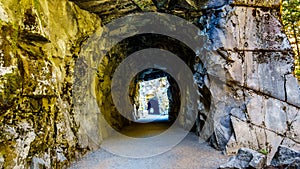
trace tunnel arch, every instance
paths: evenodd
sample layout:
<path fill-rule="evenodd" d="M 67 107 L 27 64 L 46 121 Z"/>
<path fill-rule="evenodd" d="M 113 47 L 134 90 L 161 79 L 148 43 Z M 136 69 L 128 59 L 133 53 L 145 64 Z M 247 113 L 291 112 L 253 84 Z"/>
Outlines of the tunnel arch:
<path fill-rule="evenodd" d="M 149 81 L 161 78 L 165 78 L 168 83 L 167 92 L 168 102 L 168 106 L 169 104 L 167 115 L 168 113 L 168 121 L 172 123 L 173 122 L 175 121 L 178 115 L 178 113 L 180 109 L 180 92 L 177 92 L 180 90 L 178 85 L 176 81 L 171 75 L 164 71 L 160 69 L 150 68 L 151 69 L 146 69 L 142 71 L 135 75 L 135 77 L 133 78 L 129 87 L 129 95 L 131 103 L 134 104 L 138 106 L 139 102 L 137 99 L 140 97 L 139 94 L 140 87 L 138 84 L 145 81 Z"/>
<path fill-rule="evenodd" d="M 128 56 L 137 51 L 149 48 L 156 48 L 166 50 L 172 52 L 185 62 L 197 79 L 198 90 L 201 95 L 199 99 L 206 109 L 209 109 L 210 105 L 210 98 L 211 96 L 208 88 L 204 84 L 205 69 L 201 72 L 195 71 L 195 65 L 200 66 L 204 68 L 203 64 L 200 59 L 196 56 L 195 52 L 182 42 L 174 38 L 163 35 L 146 33 L 148 34 L 141 34 L 129 37 L 116 44 L 104 57 L 97 70 L 96 85 L 97 101 L 103 115 L 106 121 L 116 130 L 120 130 L 124 126 L 128 125 L 132 122 L 124 117 L 125 116 L 120 115 L 115 106 L 110 92 L 111 90 L 110 86 L 113 75 L 119 64 Z M 194 131 L 198 132 L 203 126 L 204 121 L 199 122 L 199 116 L 206 114 L 195 110 L 197 121 L 194 127 Z M 174 85 L 171 92 L 175 93 L 178 92 L 179 88 L 175 86 Z M 175 103 L 180 103 L 179 98 L 173 98 Z M 172 83 L 176 83 L 174 79 L 170 78 L 169 79 Z M 172 118 L 177 118 L 176 113 Z M 173 108 L 179 110 L 179 107 Z M 205 119 L 205 117 L 200 119 Z M 104 102 L 101 100 L 105 100 Z"/>
<path fill-rule="evenodd" d="M 195 123 L 191 119 L 197 120 L 197 112 L 204 112 L 203 115 L 208 115 L 209 104 L 203 104 L 203 100 L 210 104 L 211 97 L 210 90 L 206 85 L 211 82 L 204 80 L 209 78 L 204 65 L 211 65 L 210 60 L 207 56 L 210 52 L 209 43 L 206 36 L 198 33 L 200 31 L 194 24 L 175 16 L 159 13 L 150 13 L 152 12 L 125 16 L 125 17 L 115 20 L 104 27 L 97 30 L 84 44 L 75 65 L 75 76 L 74 89 L 72 93 L 75 107 L 77 113 L 75 114 L 78 127 L 79 142 L 86 144 L 93 149 L 99 148 L 103 140 L 116 130 L 112 129 L 110 124 L 115 124 L 115 128 L 119 129 L 130 123 L 118 114 L 113 104 L 113 99 L 107 95 L 111 90 L 110 86 L 113 70 L 116 70 L 117 64 L 125 60 L 129 49 L 124 53 L 118 52 L 122 56 L 116 57 L 115 49 L 122 49 L 119 44 L 125 39 L 149 33 L 167 37 L 169 39 L 174 39 L 180 42 L 183 46 L 187 46 L 186 50 L 192 51 L 192 55 L 181 55 L 184 66 L 188 68 L 192 74 L 190 80 L 185 81 L 189 83 L 194 83 L 193 88 L 198 88 L 198 90 L 190 93 L 197 93 L 199 101 L 193 103 L 188 100 L 188 90 L 184 89 L 186 91 L 182 97 L 185 98 L 185 110 L 179 112 L 188 112 L 176 119 L 181 119 L 183 128 L 186 123 L 188 127 Z M 182 48 L 170 43 L 159 43 L 163 46 L 173 46 L 173 51 L 166 49 L 170 53 L 175 56 L 174 60 L 181 58 L 175 51 Z M 104 117 L 105 112 L 102 112 L 101 107 L 116 113 L 107 114 L 107 119 L 113 119 L 113 122 L 107 122 Z M 147 48 L 142 44 L 137 44 L 134 48 Z M 210 129 L 211 123 L 206 123 Z M 126 47 L 129 44 L 121 44 Z M 208 120 L 212 119 L 209 115 Z M 200 126 L 198 121 L 197 128 Z M 159 42 L 160 38 L 155 41 Z M 137 53 L 132 50 L 133 54 Z M 98 92 L 100 88 L 102 92 Z M 203 131 L 206 131 L 204 127 Z"/>

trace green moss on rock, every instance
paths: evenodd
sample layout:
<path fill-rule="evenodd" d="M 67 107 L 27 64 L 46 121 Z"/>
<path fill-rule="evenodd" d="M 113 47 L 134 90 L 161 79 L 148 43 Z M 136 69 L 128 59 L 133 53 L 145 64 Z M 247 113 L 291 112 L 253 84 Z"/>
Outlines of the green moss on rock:
<path fill-rule="evenodd" d="M 0 0 L 0 4 L 4 11 L 7 15 L 8 21 L 0 21 L 0 104 L 1 108 L 0 113 L 0 128 L 2 132 L 0 134 L 0 156 L 3 160 L 0 164 L 5 168 L 11 168 L 16 167 L 27 168 L 31 165 L 37 165 L 48 168 L 61 168 L 66 165 L 77 156 L 86 152 L 87 147 L 78 148 L 76 134 L 78 127 L 75 123 L 74 118 L 74 110 L 71 108 L 73 103 L 71 93 L 73 82 L 73 68 L 75 64 L 76 55 L 79 53 L 81 46 L 88 36 L 94 33 L 95 29 L 101 25 L 101 20 L 95 15 L 80 9 L 72 3 L 65 0 L 61 1 L 34 0 L 8 1 Z"/>

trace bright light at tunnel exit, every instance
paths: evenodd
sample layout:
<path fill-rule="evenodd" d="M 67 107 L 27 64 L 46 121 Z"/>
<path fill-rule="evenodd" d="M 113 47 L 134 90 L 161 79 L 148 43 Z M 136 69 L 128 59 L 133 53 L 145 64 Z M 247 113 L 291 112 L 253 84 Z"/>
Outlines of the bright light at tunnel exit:
<path fill-rule="evenodd" d="M 138 101 L 134 106 L 135 110 L 134 115 L 137 123 L 138 122 L 144 122 L 157 120 L 161 120 L 165 121 L 168 120 L 169 104 L 168 91 L 169 85 L 170 87 L 169 82 L 166 77 L 162 77 L 158 78 L 146 81 L 142 81 L 138 82 L 137 87 L 138 85 L 138 96 L 137 101 Z"/>

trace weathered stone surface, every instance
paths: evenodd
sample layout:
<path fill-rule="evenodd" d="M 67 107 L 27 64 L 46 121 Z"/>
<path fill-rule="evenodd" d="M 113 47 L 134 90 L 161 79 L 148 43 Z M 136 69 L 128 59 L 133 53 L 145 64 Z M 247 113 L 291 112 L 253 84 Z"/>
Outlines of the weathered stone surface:
<path fill-rule="evenodd" d="M 273 7 L 277 7 L 277 10 L 280 4 L 278 0 L 262 1 L 255 1 L 251 0 L 247 1 L 235 0 L 208 0 L 204 1 L 186 0 L 180 0 L 175 3 L 168 0 L 158 0 L 154 1 L 152 0 L 130 1 L 123 0 L 121 1 L 92 0 L 84 1 L 80 0 L 72 0 L 81 8 L 98 14 L 104 21 L 104 23 L 110 22 L 112 20 L 126 15 L 126 14 L 138 12 L 143 11 L 167 11 L 177 15 L 183 16 L 187 19 L 194 14 L 193 10 L 201 10 L 206 9 L 208 10 L 215 9 L 219 10 L 220 8 L 230 4 L 240 6 L 252 6 Z M 187 10 L 192 10 L 188 15 L 184 14 Z M 197 17 L 200 15 L 194 15 Z"/>
<path fill-rule="evenodd" d="M 119 1 L 113 0 L 114 1 L 100 0 L 89 0 L 85 1 L 79 0 L 71 0 L 74 2 L 81 8 L 97 14 L 100 16 L 104 23 L 107 23 L 114 19 L 116 19 L 126 15 L 126 14 L 138 12 L 143 11 L 171 11 L 177 15 L 185 16 L 186 11 L 191 10 L 191 11 L 196 10 L 196 11 L 205 9 L 210 10 L 219 9 L 227 5 L 255 7 L 259 6 L 264 7 L 269 7 L 279 9 L 280 4 L 280 0 L 270 0 L 266 1 L 250 0 L 207 0 L 203 1 L 195 0 L 180 0 L 175 3 L 169 0 L 141 0 L 139 1 L 135 0 L 131 1 L 123 0 Z M 189 16 L 194 15 L 193 12 L 189 12 Z"/>
<path fill-rule="evenodd" d="M 30 167 L 36 169 L 47 168 L 51 168 L 50 165 L 50 158 L 48 155 L 48 159 L 46 161 L 42 158 L 33 157 L 32 160 Z"/>
<path fill-rule="evenodd" d="M 279 146 L 277 151 L 274 157 L 271 162 L 271 165 L 274 166 L 290 166 L 290 167 L 294 166 L 296 168 L 300 167 L 300 151 L 293 150 L 285 146 Z"/>
<path fill-rule="evenodd" d="M 288 129 L 285 118 L 288 112 L 283 109 L 290 106 L 285 104 L 287 95 L 285 87 L 286 85 L 286 74 L 291 74 L 293 65 L 292 56 L 287 52 L 268 52 L 268 50 L 290 50 L 287 39 L 281 30 L 281 26 L 277 19 L 276 12 L 241 7 L 224 7 L 222 12 L 211 16 L 202 16 L 200 20 L 203 23 L 208 22 L 203 30 L 210 36 L 213 42 L 213 46 L 217 49 L 218 53 L 225 62 L 220 61 L 208 64 L 204 64 L 208 66 L 208 72 L 223 78 L 222 70 L 216 68 L 218 64 L 228 71 L 225 82 L 233 82 L 240 86 L 245 86 L 246 105 L 247 119 L 243 118 L 243 113 L 236 114 L 232 114 L 233 116 L 243 120 L 238 122 L 236 120 L 232 120 L 235 137 L 231 136 L 226 147 L 226 152 L 233 153 L 240 147 L 248 147 L 256 149 L 266 149 L 270 152 L 268 156 L 268 163 L 269 163 L 282 139 L 279 135 L 266 131 L 266 128 L 279 134 L 284 134 Z M 227 133 L 225 130 L 215 130 L 215 135 L 217 138 L 212 137 L 215 143 L 219 141 Z M 271 40 L 267 36 L 265 37 L 267 31 L 273 31 L 277 32 L 275 37 L 282 37 L 280 41 Z M 236 101 L 221 99 L 226 101 L 226 105 L 232 105 Z M 261 95 L 247 94 L 252 89 Z M 276 98 L 268 100 L 260 95 L 270 96 Z M 213 93 L 219 89 L 210 88 Z M 204 126 L 202 133 L 208 130 Z M 222 110 L 226 110 L 229 106 L 225 106 Z M 216 96 L 223 96 L 219 92 Z M 222 13 L 228 12 L 227 15 L 222 15 Z M 288 82 L 292 85 L 296 82 Z M 260 38 L 261 40 L 254 39 L 252 38 Z M 219 111 L 215 114 L 222 114 Z M 245 123 L 246 119 L 250 124 Z M 219 125 L 214 126 L 218 129 Z M 263 21 L 264 25 L 260 25 Z M 299 100 L 295 98 L 294 101 Z M 208 121 L 206 123 L 213 123 Z M 297 133 L 293 131 L 290 133 Z M 214 70 L 209 69 L 214 68 Z"/>
<path fill-rule="evenodd" d="M 249 124 L 246 122 L 244 122 L 232 116 L 231 119 L 235 136 L 236 144 L 238 145 L 235 145 L 229 148 L 230 147 L 227 147 L 227 151 L 232 151 L 233 148 L 237 150 L 238 149 L 242 147 L 246 146 L 253 149 L 258 149 L 257 138 L 253 125 Z M 228 146 L 230 146 L 229 144 Z"/>
<path fill-rule="evenodd" d="M 270 98 L 265 97 L 251 92 L 245 92 L 248 103 L 246 106 L 249 117 L 248 122 L 244 121 L 232 116 L 231 119 L 233 127 L 235 137 L 230 140 L 226 147 L 226 151 L 229 153 L 233 153 L 237 151 L 238 148 L 244 147 L 248 147 L 256 150 L 263 149 L 268 151 L 267 159 L 269 164 L 274 155 L 277 150 L 277 147 L 281 144 L 288 145 L 294 147 L 298 147 L 299 145 L 298 140 L 296 136 L 298 132 L 296 131 L 299 127 L 298 117 L 298 113 L 299 109 L 290 106 L 282 101 Z M 284 137 L 281 135 L 286 135 L 285 139 L 287 143 L 283 143 Z"/>
<path fill-rule="evenodd" d="M 259 8 L 244 7 L 238 6 L 231 7 L 229 6 L 221 7 L 216 15 L 211 14 L 207 16 L 205 15 L 201 17 L 199 21 L 203 26 L 203 27 L 212 38 L 215 47 L 233 50 L 233 49 L 242 50 L 253 50 L 257 51 L 264 50 L 292 50 L 287 37 L 283 32 L 281 23 L 278 19 L 278 12 L 271 10 L 263 10 Z M 202 23 L 208 23 L 206 26 Z"/>
<path fill-rule="evenodd" d="M 268 150 L 267 159 L 267 164 L 270 165 L 271 160 L 274 156 L 283 139 L 282 137 L 277 134 L 273 132 L 271 132 L 267 130 L 265 131 L 266 133 L 266 137 L 267 143 L 266 141 L 267 147 L 267 152 Z"/>
<path fill-rule="evenodd" d="M 155 9 L 150 1 L 139 1 L 137 4 L 135 1 L 121 0 L 92 0 L 88 1 L 72 0 L 81 8 L 87 10 L 93 13 L 96 13 L 102 19 L 103 23 L 107 23 L 114 19 L 115 19 L 119 18 L 128 14 L 137 12 L 141 10 L 155 10 Z"/>
<path fill-rule="evenodd" d="M 151 0 L 134 0 L 134 2 L 142 11 L 146 12 L 150 12 L 153 11 L 151 12 L 157 11 L 157 9 L 153 1 Z"/>
<path fill-rule="evenodd" d="M 211 136 L 214 147 L 220 149 L 224 149 L 231 136 L 233 131 L 231 125 L 230 115 L 232 108 L 238 108 L 242 101 L 242 97 L 243 93 L 237 88 L 232 88 L 226 85 L 218 79 L 213 79 L 210 87 L 211 91 L 212 98 L 210 110 L 211 112 L 215 112 L 216 114 L 212 113 L 208 113 L 207 121 L 206 121 L 204 126 L 200 134 L 201 138 L 207 139 Z M 236 98 L 232 98 L 232 93 Z M 239 115 L 242 116 L 244 115 Z"/>
<path fill-rule="evenodd" d="M 300 150 L 300 145 L 293 141 L 293 140 L 286 138 L 282 141 L 281 145 L 288 147 L 295 150 Z"/>
<path fill-rule="evenodd" d="M 244 111 L 245 110 L 243 110 L 240 108 L 234 108 L 230 111 L 230 115 L 231 115 L 243 121 L 246 121 L 247 119 L 246 115 Z"/>
<path fill-rule="evenodd" d="M 96 26 L 100 26 L 101 21 L 97 16 L 82 10 L 72 3 L 67 1 L 29 1 L 23 0 L 21 1 L 0 1 L 0 30 L 0 103 L 1 107 L 0 112 L 0 148 L 1 166 L 5 168 L 26 168 L 31 167 L 60 168 L 66 165 L 75 158 L 75 154 L 84 154 L 88 146 L 78 148 L 77 133 L 78 127 L 74 119 L 74 113 L 72 95 L 73 71 L 76 57 L 80 49 L 81 44 L 87 36 L 94 32 Z"/>
<path fill-rule="evenodd" d="M 294 109 L 290 108 L 287 110 L 287 114 L 289 118 L 290 117 L 287 122 L 288 128 L 287 134 L 287 138 L 289 138 L 293 140 L 294 140 L 299 143 L 300 139 L 300 110 L 298 109 Z"/>
<path fill-rule="evenodd" d="M 291 69 L 293 64 L 291 55 L 284 55 L 283 53 L 269 52 L 245 52 L 245 61 L 246 67 L 245 71 L 246 87 L 250 88 L 254 90 L 259 91 L 267 95 L 269 95 L 281 100 L 285 101 L 285 79 L 284 74 L 289 74 L 293 71 Z"/>
<path fill-rule="evenodd" d="M 282 104 L 281 102 L 277 100 L 270 99 L 265 102 L 265 107 L 267 107 L 265 114 L 265 120 L 264 120 L 266 128 L 267 128 L 278 133 L 284 133 L 287 129 L 286 120 L 287 122 L 286 116 L 286 112 L 282 109 L 284 109 Z M 273 122 L 277 121 L 276 122 L 276 123 Z"/>
<path fill-rule="evenodd" d="M 286 76 L 285 77 L 286 81 L 286 85 L 285 87 L 287 98 L 287 102 L 288 102 L 299 107 L 300 107 L 300 89 L 298 80 L 291 74 Z"/>
<path fill-rule="evenodd" d="M 263 168 L 266 164 L 266 156 L 253 150 L 246 148 L 241 148 L 240 150 L 239 148 L 237 155 L 233 157 L 231 157 L 227 163 L 218 167 L 221 169 L 235 169 L 252 168 L 259 169 Z"/>
<path fill-rule="evenodd" d="M 201 27 L 203 27 L 203 31 L 211 37 L 212 42 L 214 45 L 215 49 L 221 48 L 228 49 L 232 49 L 236 48 L 238 49 L 242 49 L 245 42 L 244 34 L 246 21 L 245 12 L 248 9 L 244 7 L 235 7 L 225 6 L 220 9 L 222 11 L 215 14 L 211 13 L 210 14 L 201 16 L 199 20 Z"/>
<path fill-rule="evenodd" d="M 244 49 L 248 49 L 252 50 L 256 49 L 279 50 L 291 50 L 291 47 L 287 38 L 282 29 L 282 25 L 278 19 L 278 15 L 277 11 L 271 9 L 266 11 L 258 8 L 247 8 L 245 15 L 247 19 L 245 26 L 245 37 Z"/>
<path fill-rule="evenodd" d="M 267 0 L 263 1 L 259 0 L 229 0 L 232 1 L 233 4 L 240 5 L 258 6 L 267 7 L 279 7 L 280 5 L 280 0 Z"/>
<path fill-rule="evenodd" d="M 119 128 L 128 123 L 117 111 L 109 94 L 111 79 L 116 66 L 126 57 L 127 50 L 116 48 L 112 51 L 118 54 L 105 57 L 100 65 L 89 56 L 97 56 L 99 52 L 87 48 L 87 53 L 81 53 L 85 40 L 96 31 L 96 38 L 102 34 L 101 25 L 126 15 L 139 12 L 156 11 L 177 15 L 190 21 L 199 27 L 199 36 L 207 36 L 209 40 L 194 55 L 183 52 L 183 58 L 193 65 L 188 65 L 193 69 L 201 98 L 197 105 L 189 105 L 189 111 L 197 106 L 204 126 L 198 126 L 200 137 L 210 141 L 214 147 L 235 154 L 239 148 L 244 147 L 267 151 L 268 164 L 281 144 L 296 148 L 300 146 L 300 101 L 299 84 L 292 74 L 293 60 L 290 47 L 279 20 L 279 0 L 209 0 L 205 1 L 183 0 L 176 1 L 164 0 L 135 0 L 131 1 L 125 0 L 74 0 L 79 7 L 67 0 L 57 1 L 38 0 L 34 1 L 0 0 L 0 104 L 1 108 L 0 117 L 0 168 L 23 168 L 40 165 L 47 168 L 59 168 L 88 150 L 98 149 L 102 139 L 110 135 L 109 124 Z M 126 35 L 129 30 L 136 30 L 135 25 L 128 25 L 125 21 L 123 29 L 110 30 L 112 35 Z M 107 46 L 96 44 L 88 44 L 100 50 L 105 51 Z M 75 65 L 81 68 L 74 74 Z M 174 30 L 169 24 L 165 29 Z M 193 114 L 182 121 L 189 121 Z M 106 119 L 100 116 L 100 112 L 106 115 Z M 149 21 L 141 20 L 141 25 Z M 91 108 L 98 110 L 90 113 Z M 195 60 L 204 63 L 198 65 Z M 172 48 L 182 49 L 175 45 Z M 132 35 L 139 32 L 131 31 Z M 188 36 L 190 32 L 184 32 Z"/>
<path fill-rule="evenodd" d="M 295 158 L 297 159 L 293 160 L 293 162 L 286 167 L 288 168 L 300 168 L 300 158 Z"/>
<path fill-rule="evenodd" d="M 0 167 L 3 168 L 4 168 L 4 164 L 5 160 L 2 155 L 0 158 Z"/>
<path fill-rule="evenodd" d="M 263 101 L 263 97 L 260 96 L 252 93 L 249 93 L 249 94 L 251 98 L 248 102 L 246 106 L 247 108 L 247 112 L 252 123 L 258 125 L 262 125 L 264 122 L 264 115 L 263 111 L 265 111 L 264 108 Z"/>

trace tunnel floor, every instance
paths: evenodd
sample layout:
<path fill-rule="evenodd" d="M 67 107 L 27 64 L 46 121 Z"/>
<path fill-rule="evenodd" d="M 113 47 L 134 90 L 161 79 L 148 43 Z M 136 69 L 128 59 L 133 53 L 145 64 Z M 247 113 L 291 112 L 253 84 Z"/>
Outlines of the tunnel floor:
<path fill-rule="evenodd" d="M 129 126 L 128 126 L 121 130 L 121 133 L 131 137 L 142 138 L 144 138 L 154 136 L 160 134 L 164 131 L 169 128 L 170 124 L 169 122 L 153 122 L 149 123 L 144 123 L 146 124 L 140 123 L 134 123 Z"/>
<path fill-rule="evenodd" d="M 195 134 L 190 132 L 182 141 L 170 150 L 164 153 L 156 155 L 151 157 L 143 158 L 136 158 L 122 157 L 109 152 L 101 148 L 94 152 L 87 154 L 85 157 L 71 165 L 70 169 L 82 169 L 86 168 L 93 169 L 184 169 L 214 169 L 223 164 L 227 161 L 228 157 L 217 151 L 208 145 L 204 140 L 200 140 Z M 154 121 L 153 123 L 149 123 L 145 124 L 135 123 L 130 126 L 124 128 L 122 132 L 129 136 L 138 137 L 147 137 L 152 136 L 158 134 L 162 132 L 169 127 L 170 124 L 166 122 Z M 110 137 L 105 141 L 110 143 L 115 142 L 117 148 L 123 148 L 117 146 L 123 143 L 121 141 L 127 141 L 119 138 L 118 136 L 113 136 L 115 137 Z M 146 147 L 148 147 L 149 151 L 160 147 L 155 147 L 161 144 L 150 144 Z M 145 148 L 145 147 L 141 147 L 141 149 Z"/>
<path fill-rule="evenodd" d="M 151 115 L 147 117 L 149 118 L 142 118 L 133 123 L 129 126 L 124 127 L 120 132 L 123 134 L 127 135 L 127 136 L 139 138 L 144 138 L 154 136 L 160 134 L 169 128 L 172 124 L 172 123 L 168 121 L 168 116 L 155 115 Z"/>

